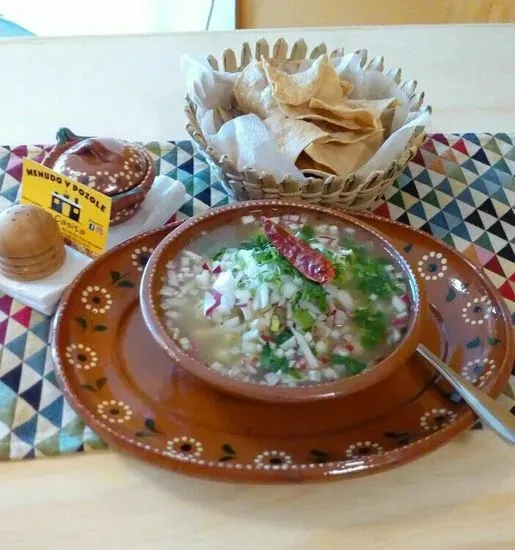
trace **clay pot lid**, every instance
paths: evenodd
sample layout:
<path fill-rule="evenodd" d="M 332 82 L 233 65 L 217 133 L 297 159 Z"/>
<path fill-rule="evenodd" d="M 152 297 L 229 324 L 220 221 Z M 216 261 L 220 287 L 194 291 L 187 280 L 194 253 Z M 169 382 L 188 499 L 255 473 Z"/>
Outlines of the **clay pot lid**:
<path fill-rule="evenodd" d="M 50 213 L 34 205 L 18 205 L 9 207 L 0 213 L 0 257 L 4 259 L 11 259 L 32 258 L 45 253 L 54 248 L 60 248 L 63 242 L 63 238 L 56 221 Z"/>
<path fill-rule="evenodd" d="M 127 191 L 137 186 L 144 180 L 149 168 L 148 156 L 142 146 L 117 138 L 87 138 L 74 143 L 60 154 L 52 163 L 53 169 L 109 196 L 113 196 Z"/>

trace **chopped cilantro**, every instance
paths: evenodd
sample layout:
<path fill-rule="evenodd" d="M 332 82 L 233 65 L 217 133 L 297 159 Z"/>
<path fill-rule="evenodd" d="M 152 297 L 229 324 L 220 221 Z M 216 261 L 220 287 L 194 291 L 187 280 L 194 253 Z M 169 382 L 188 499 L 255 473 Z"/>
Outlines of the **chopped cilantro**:
<path fill-rule="evenodd" d="M 304 224 L 306 225 L 303 225 L 299 232 L 300 236 L 303 240 L 307 242 L 315 237 L 315 232 L 314 227 L 308 224 Z"/>
<path fill-rule="evenodd" d="M 269 343 L 266 343 L 263 347 L 261 352 L 260 359 L 261 366 L 267 370 L 274 372 L 285 372 L 289 369 L 289 365 L 287 357 L 280 357 L 275 354 L 274 353 Z"/>
<path fill-rule="evenodd" d="M 353 313 L 352 318 L 354 322 L 362 331 L 360 338 L 361 345 L 366 349 L 371 349 L 375 347 L 383 341 L 387 334 L 387 327 L 385 314 L 381 311 L 370 307 L 362 307 L 358 309 Z"/>
<path fill-rule="evenodd" d="M 282 344 L 290 339 L 293 335 L 293 333 L 290 328 L 287 327 L 278 335 L 275 341 L 278 346 L 282 345 Z"/>
<path fill-rule="evenodd" d="M 301 329 L 305 331 L 310 330 L 313 326 L 314 320 L 308 310 L 296 306 L 293 310 L 293 317 L 295 321 Z"/>
<path fill-rule="evenodd" d="M 323 313 L 327 313 L 328 307 L 326 293 L 322 285 L 308 280 L 304 279 L 300 290 L 294 298 L 294 304 L 296 304 L 302 300 L 311 302 Z"/>
<path fill-rule="evenodd" d="M 221 249 L 213 256 L 213 260 L 216 261 L 221 259 L 227 249 L 226 247 L 225 247 Z"/>
<path fill-rule="evenodd" d="M 351 254 L 330 258 L 333 264 L 336 274 L 332 284 L 340 288 L 345 288 L 349 286 L 355 286 L 366 295 L 374 294 L 382 298 L 389 298 L 401 292 L 401 287 L 396 277 L 388 268 L 390 262 L 387 258 L 381 257 L 374 257 L 366 247 L 357 245 L 353 240 L 347 237 L 343 237 L 340 242 L 343 248 L 353 250 Z"/>
<path fill-rule="evenodd" d="M 352 375 L 355 375 L 360 373 L 367 368 L 366 364 L 358 360 L 348 356 L 344 356 L 333 353 L 331 361 L 333 365 L 343 365 L 348 373 Z"/>

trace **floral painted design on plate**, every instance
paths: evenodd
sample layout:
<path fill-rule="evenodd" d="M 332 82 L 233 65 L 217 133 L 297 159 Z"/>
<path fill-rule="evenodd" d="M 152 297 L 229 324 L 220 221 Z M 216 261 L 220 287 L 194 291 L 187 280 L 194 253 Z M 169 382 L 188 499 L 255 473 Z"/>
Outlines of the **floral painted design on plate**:
<path fill-rule="evenodd" d="M 364 392 L 333 401 L 304 404 L 278 404 L 239 399 L 218 392 L 172 364 L 150 336 L 140 313 L 138 291 L 142 269 L 150 252 L 174 226 L 168 226 L 128 241 L 102 256 L 81 273 L 62 301 L 54 321 L 52 350 L 58 377 L 71 406 L 112 446 L 148 461 L 188 474 L 235 481 L 282 482 L 338 479 L 370 474 L 402 465 L 438 448 L 475 423 L 475 416 L 446 382 L 422 361 L 414 357 L 385 380 Z M 459 253 L 426 234 L 396 222 L 370 214 L 357 215 L 383 233 L 401 250 L 414 270 L 423 273 L 429 308 L 423 343 L 490 395 L 498 396 L 507 383 L 513 362 L 513 349 L 509 313 L 491 282 Z"/>

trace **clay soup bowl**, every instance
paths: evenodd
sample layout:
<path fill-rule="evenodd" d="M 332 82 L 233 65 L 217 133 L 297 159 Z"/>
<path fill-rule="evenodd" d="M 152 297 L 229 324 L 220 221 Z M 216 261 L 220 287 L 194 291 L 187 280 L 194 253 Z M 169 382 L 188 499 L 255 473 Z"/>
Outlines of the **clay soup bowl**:
<path fill-rule="evenodd" d="M 239 202 L 210 210 L 190 219 L 168 234 L 154 251 L 145 269 L 140 288 L 140 303 L 143 317 L 151 335 L 174 363 L 221 391 L 242 397 L 275 402 L 303 402 L 334 398 L 360 391 L 384 379 L 396 369 L 401 367 L 414 352 L 418 343 L 423 319 L 424 299 L 415 277 L 403 256 L 391 245 L 385 236 L 366 224 L 341 211 L 316 206 L 272 200 Z M 356 375 L 334 381 L 299 387 L 268 386 L 238 380 L 216 371 L 183 351 L 168 333 L 165 324 L 164 312 L 160 306 L 160 291 L 167 264 L 204 231 L 210 232 L 216 228 L 235 222 L 245 215 L 259 215 L 275 216 L 284 214 L 305 215 L 322 215 L 329 223 L 361 230 L 378 248 L 382 248 L 404 274 L 408 291 L 410 318 L 405 335 L 392 352 L 373 367 Z"/>

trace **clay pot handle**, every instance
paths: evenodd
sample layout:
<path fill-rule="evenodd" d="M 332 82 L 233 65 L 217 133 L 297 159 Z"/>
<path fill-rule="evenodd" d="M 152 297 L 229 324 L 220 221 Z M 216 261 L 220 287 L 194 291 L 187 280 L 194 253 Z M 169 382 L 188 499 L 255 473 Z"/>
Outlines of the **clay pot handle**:
<path fill-rule="evenodd" d="M 123 161 L 123 156 L 107 148 L 100 141 L 92 139 L 87 141 L 82 144 L 75 150 L 75 154 L 79 156 L 93 156 L 106 163 L 115 163 Z"/>

